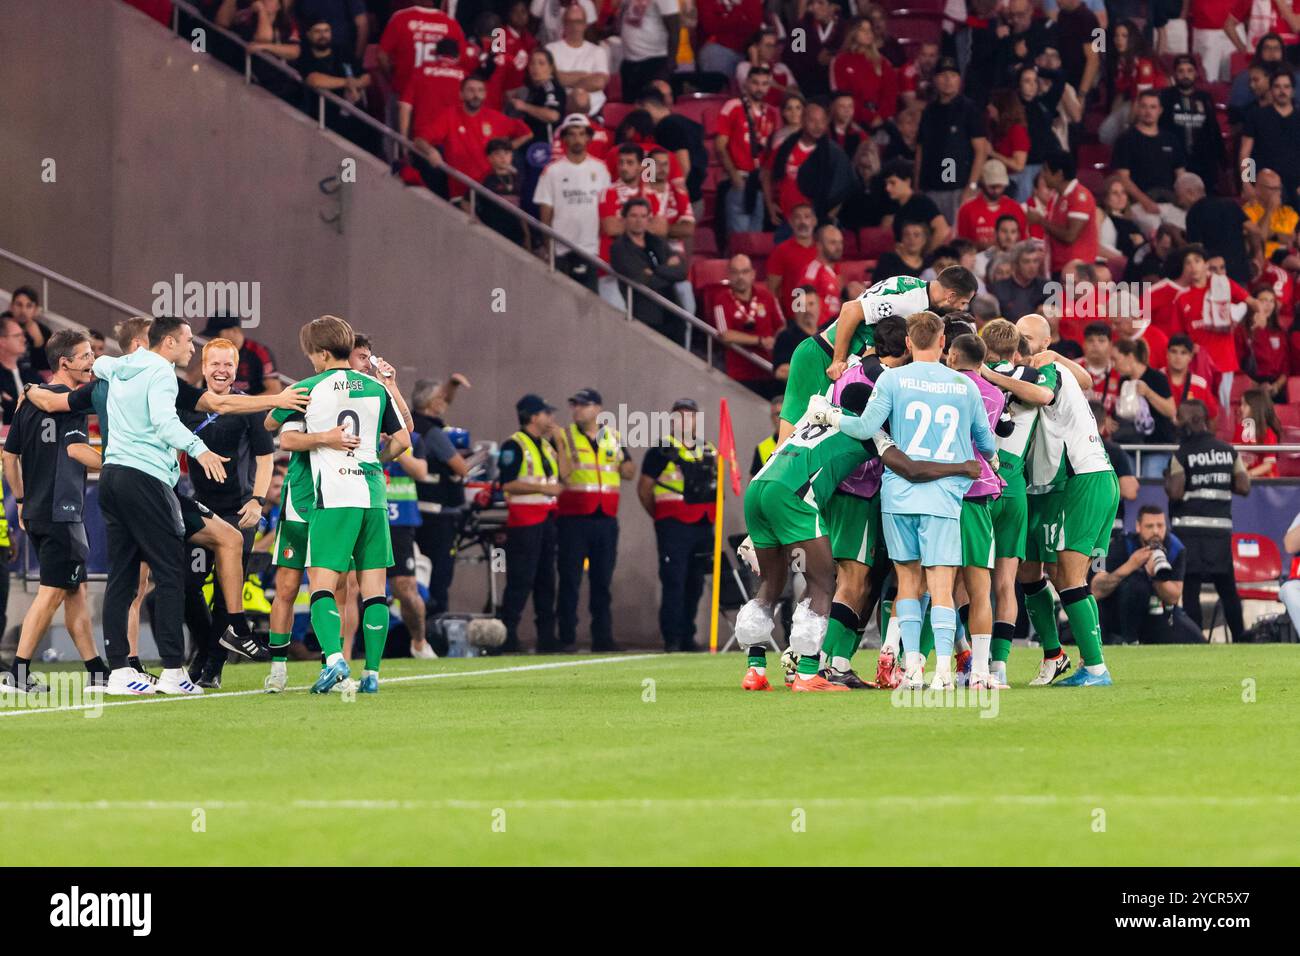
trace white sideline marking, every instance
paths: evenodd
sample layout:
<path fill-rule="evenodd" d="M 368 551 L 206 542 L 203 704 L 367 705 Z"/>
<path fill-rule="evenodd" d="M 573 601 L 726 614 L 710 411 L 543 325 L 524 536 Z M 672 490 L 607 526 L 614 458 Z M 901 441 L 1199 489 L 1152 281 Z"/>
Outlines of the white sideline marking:
<path fill-rule="evenodd" d="M 724 794 L 714 798 L 648 798 L 480 800 L 367 800 L 363 799 L 270 801 L 223 800 L 163 801 L 0 801 L 0 811 L 117 811 L 166 810 L 190 811 L 199 806 L 206 810 L 268 810 L 289 808 L 307 810 L 431 811 L 446 810 L 536 809 L 559 810 L 634 810 L 667 809 L 680 810 L 726 808 L 757 809 L 808 806 L 835 808 L 883 806 L 915 806 L 917 798 L 915 794 L 871 797 L 819 798 L 732 798 Z M 1227 797 L 1194 795 L 1005 795 L 972 797 L 966 794 L 926 795 L 925 802 L 948 806 L 969 806 L 973 802 L 1022 806 L 1091 805 L 1119 803 L 1156 806 L 1175 805 L 1226 807 L 1290 806 L 1300 802 L 1300 796 Z"/>
<path fill-rule="evenodd" d="M 661 653 L 649 653 L 522 665 L 467 671 L 450 671 L 385 678 L 380 678 L 380 684 L 524 672 L 652 659 L 667 656 Z M 16 710 L 0 709 L 0 717 L 13 717 L 41 713 L 52 713 L 91 710 L 102 708 L 173 702 L 196 701 L 251 696 L 271 696 L 261 689 L 210 693 L 200 695 L 146 695 L 136 698 L 69 705 L 52 708 L 35 708 Z M 311 685 L 287 687 L 283 693 L 308 691 Z"/>

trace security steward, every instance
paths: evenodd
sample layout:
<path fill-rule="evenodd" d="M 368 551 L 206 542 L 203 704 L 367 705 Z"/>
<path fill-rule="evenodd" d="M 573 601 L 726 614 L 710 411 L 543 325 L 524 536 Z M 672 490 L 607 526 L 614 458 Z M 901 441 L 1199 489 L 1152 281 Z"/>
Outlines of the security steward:
<path fill-rule="evenodd" d="M 1244 628 L 1242 605 L 1236 589 L 1232 543 L 1232 496 L 1249 494 L 1251 480 L 1243 461 L 1231 445 L 1212 435 L 1208 410 L 1200 400 L 1189 399 L 1178 405 L 1177 423 L 1184 435 L 1165 475 L 1165 488 L 1169 498 L 1170 527 L 1186 547 L 1187 559 L 1184 571 L 1182 599 L 1185 612 L 1198 629 L 1202 628 L 1201 587 L 1207 581 L 1212 582 L 1223 604 L 1225 617 L 1233 642 L 1241 641 Z"/>
<path fill-rule="evenodd" d="M 506 562 L 506 585 L 499 617 L 508 632 L 501 653 L 519 651 L 517 628 L 530 592 L 533 598 L 538 654 L 557 651 L 555 611 L 556 606 L 555 571 L 557 540 L 557 501 L 565 475 L 554 449 L 562 431 L 553 420 L 554 409 L 536 394 L 526 394 L 515 404 L 520 428 L 501 445 L 498 463 L 499 481 L 508 505 L 505 554 Z"/>
<path fill-rule="evenodd" d="M 696 628 L 695 621 L 709 563 L 716 512 L 717 450 L 713 444 L 697 439 L 699 406 L 693 399 L 685 398 L 675 401 L 670 414 L 671 432 L 660 445 L 650 448 L 644 458 L 638 488 L 639 501 L 655 522 L 661 588 L 660 629 L 667 652 L 700 650 L 694 640 Z"/>
<path fill-rule="evenodd" d="M 770 399 L 770 418 L 773 430 L 771 434 L 763 439 L 756 447 L 751 464 L 750 474 L 751 478 L 759 472 L 775 450 L 779 440 L 780 415 L 783 402 L 783 395 L 777 395 Z"/>
<path fill-rule="evenodd" d="M 567 649 L 576 643 L 577 611 L 584 561 L 588 565 L 592 652 L 610 652 L 618 649 L 613 641 L 610 588 L 616 560 L 619 528 L 617 518 L 621 481 L 635 476 L 635 467 L 618 432 L 599 423 L 603 398 L 595 388 L 582 388 L 568 399 L 574 421 L 560 433 L 557 451 L 567 473 L 558 502 L 558 562 L 559 596 L 557 610 L 560 646 Z"/>

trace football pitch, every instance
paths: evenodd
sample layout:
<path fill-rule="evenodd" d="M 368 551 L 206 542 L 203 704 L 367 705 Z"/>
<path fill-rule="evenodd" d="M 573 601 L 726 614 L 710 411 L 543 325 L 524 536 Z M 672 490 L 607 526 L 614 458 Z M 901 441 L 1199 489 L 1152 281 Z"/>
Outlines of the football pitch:
<path fill-rule="evenodd" d="M 318 664 L 290 664 L 291 693 L 270 697 L 259 692 L 266 665 L 230 665 L 225 688 L 202 699 L 127 699 L 88 719 L 85 712 L 0 707 L 0 732 L 8 770 L 0 778 L 0 841 L 22 847 L 28 865 L 1039 865 L 1296 865 L 1300 858 L 1294 827 L 1300 802 L 1300 707 L 1295 650 L 1292 646 L 1108 647 L 1114 688 L 1025 688 L 1038 663 L 1037 648 L 1015 648 L 1010 669 L 1014 689 L 964 706 L 901 705 L 888 691 L 812 694 L 741 692 L 742 655 L 635 655 L 386 662 L 379 696 L 308 695 Z M 874 667 L 875 653 L 863 650 L 854 661 L 863 672 Z"/>

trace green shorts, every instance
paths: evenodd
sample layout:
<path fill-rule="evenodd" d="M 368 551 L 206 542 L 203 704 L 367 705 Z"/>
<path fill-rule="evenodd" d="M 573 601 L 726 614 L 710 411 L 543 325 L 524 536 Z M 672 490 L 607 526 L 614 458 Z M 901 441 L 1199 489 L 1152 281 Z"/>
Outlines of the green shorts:
<path fill-rule="evenodd" d="M 356 571 L 385 569 L 393 565 L 393 555 L 386 508 L 343 508 L 316 508 L 310 513 L 308 524 L 308 541 L 306 563 L 308 568 L 322 568 L 342 573 L 349 571 L 354 560 Z"/>
<path fill-rule="evenodd" d="M 963 567 L 980 567 L 990 569 L 994 567 L 995 546 L 991 502 L 986 499 L 967 499 L 962 502 L 960 518 L 960 530 Z"/>
<path fill-rule="evenodd" d="M 781 419 L 791 424 L 797 423 L 805 413 L 809 399 L 815 394 L 824 393 L 831 383 L 826 373 L 832 358 L 819 341 L 818 334 L 807 338 L 796 347 L 791 358 L 788 377 L 782 405 Z"/>
<path fill-rule="evenodd" d="M 995 547 L 995 559 L 1012 558 L 1024 560 L 1026 553 L 1026 543 L 1028 532 L 1027 496 L 1023 494 L 1015 495 L 1004 494 L 990 503 Z"/>
<path fill-rule="evenodd" d="M 306 566 L 308 534 L 308 522 L 281 520 L 276 527 L 275 545 L 272 561 L 272 565 L 289 569 L 303 570 Z"/>
<path fill-rule="evenodd" d="M 1117 477 L 1112 470 L 1071 476 L 1068 481 L 1064 492 L 1062 545 L 1059 550 L 1066 550 L 1095 557 L 1107 555 L 1120 496 Z"/>
<path fill-rule="evenodd" d="M 1028 529 L 1026 556 L 1027 561 L 1045 563 L 1057 563 L 1056 552 L 1060 550 L 1062 511 L 1065 491 L 1060 490 L 1041 494 L 1027 494 L 1027 507 Z"/>
<path fill-rule="evenodd" d="M 751 482 L 744 495 L 744 510 L 747 528 L 756 549 L 766 549 L 790 545 L 824 536 L 827 532 L 821 521 L 819 511 L 815 505 L 797 496 L 794 492 L 777 482 L 761 480 Z"/>
<path fill-rule="evenodd" d="M 865 498 L 845 492 L 835 492 L 825 506 L 825 523 L 828 530 L 834 560 L 851 560 L 868 566 L 873 565 L 876 549 L 882 544 L 880 497 Z"/>

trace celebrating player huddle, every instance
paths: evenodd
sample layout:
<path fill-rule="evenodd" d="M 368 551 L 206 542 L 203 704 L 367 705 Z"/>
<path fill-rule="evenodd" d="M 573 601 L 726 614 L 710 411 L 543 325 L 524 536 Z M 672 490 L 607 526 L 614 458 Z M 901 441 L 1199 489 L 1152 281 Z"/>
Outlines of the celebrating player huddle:
<path fill-rule="evenodd" d="M 936 654 L 933 688 L 1007 689 L 1006 666 L 1018 619 L 1017 580 L 1025 593 L 1027 612 L 1043 646 L 1044 660 L 1032 685 L 1092 686 L 1112 683 L 1102 656 L 1097 605 L 1086 584 L 1089 562 L 1107 548 L 1120 495 L 1083 389 L 1090 383 L 1086 371 L 1050 350 L 1051 328 L 1041 315 L 989 322 L 978 336 L 968 314 L 942 311 L 964 309 L 977 288 L 970 271 L 954 265 L 930 282 L 901 276 L 877 283 L 844 307 L 836 321 L 797 350 L 783 405 L 781 442 L 745 492 L 745 515 L 762 584 L 736 617 L 735 637 L 748 653 L 745 690 L 772 690 L 765 668 L 775 612 L 795 558 L 802 566 L 805 590 L 792 615 L 786 682 L 795 692 L 926 686 L 924 670 L 930 649 Z M 874 683 L 861 679 L 851 667 L 860 629 L 893 573 L 897 595 L 882 602 L 883 642 Z M 1060 643 L 1051 581 L 1061 600 L 1082 660 L 1074 675 Z"/>

